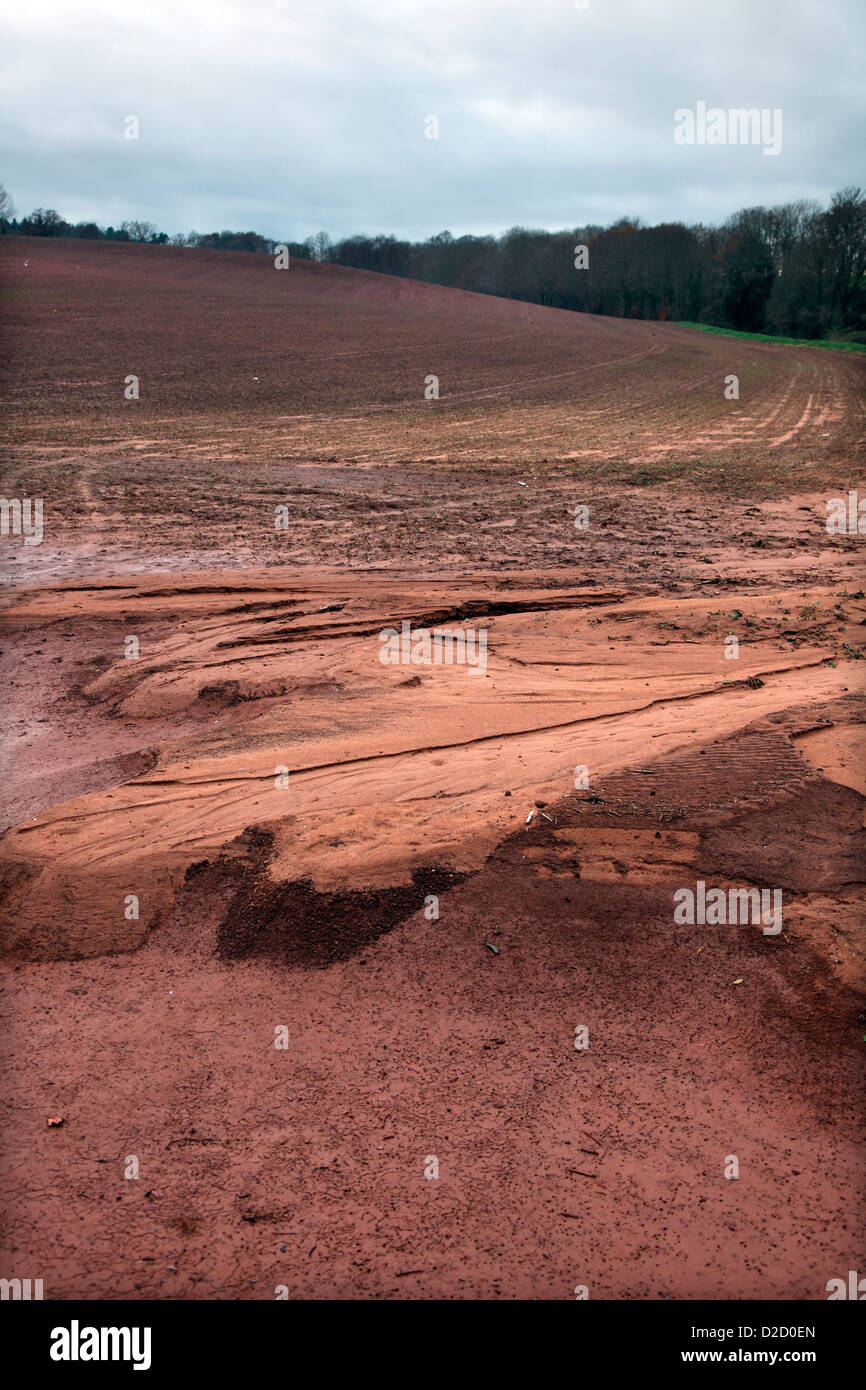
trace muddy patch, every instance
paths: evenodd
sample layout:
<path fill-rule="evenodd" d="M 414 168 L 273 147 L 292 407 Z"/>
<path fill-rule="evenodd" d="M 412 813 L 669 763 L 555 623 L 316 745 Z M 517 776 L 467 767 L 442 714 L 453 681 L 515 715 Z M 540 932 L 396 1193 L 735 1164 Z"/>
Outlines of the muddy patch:
<path fill-rule="evenodd" d="M 318 892 L 307 878 L 275 887 L 261 871 L 250 887 L 246 885 L 238 892 L 217 934 L 217 952 L 228 961 L 262 956 L 295 968 L 324 968 L 352 957 L 419 911 L 438 912 L 438 899 L 469 876 L 438 865 L 415 869 L 411 884 L 378 890 L 346 892 Z"/>

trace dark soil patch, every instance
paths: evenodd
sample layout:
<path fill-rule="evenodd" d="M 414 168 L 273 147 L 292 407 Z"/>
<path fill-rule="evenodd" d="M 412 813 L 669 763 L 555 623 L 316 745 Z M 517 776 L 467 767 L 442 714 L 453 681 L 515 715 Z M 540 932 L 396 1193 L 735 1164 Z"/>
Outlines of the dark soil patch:
<path fill-rule="evenodd" d="M 231 960 L 265 956 L 296 968 L 323 968 L 347 959 L 425 907 L 425 900 L 431 895 L 438 898 L 470 876 L 438 865 L 413 870 L 412 884 L 384 889 L 352 892 L 318 892 L 307 878 L 274 888 L 260 871 L 251 890 L 245 886 L 236 896 L 217 934 L 218 955 Z"/>

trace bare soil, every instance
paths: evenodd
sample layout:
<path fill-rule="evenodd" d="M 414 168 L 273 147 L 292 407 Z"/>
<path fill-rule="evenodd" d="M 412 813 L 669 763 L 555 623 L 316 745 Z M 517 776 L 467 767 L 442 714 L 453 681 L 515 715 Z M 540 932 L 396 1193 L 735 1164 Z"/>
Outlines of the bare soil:
<path fill-rule="evenodd" d="M 266 257 L 2 237 L 0 255 L 7 335 L 3 496 L 44 498 L 43 542 L 3 535 L 0 664 L 7 694 L 0 881 L 5 1070 L 2 1276 L 43 1276 L 47 1297 L 233 1298 L 570 1298 L 581 1284 L 596 1298 L 822 1298 L 829 1279 L 863 1267 L 863 1168 L 864 596 L 861 536 L 827 534 L 826 503 L 863 480 L 864 364 L 845 355 L 720 338 L 666 325 L 594 318 L 302 262 L 278 273 Z M 782 890 L 784 926 L 678 924 L 674 893 L 697 884 Z M 483 630 L 485 666 L 382 664 L 382 630 Z M 740 376 L 740 400 L 723 398 L 727 374 Z M 123 399 L 128 373 L 140 377 L 140 400 Z M 428 374 L 439 376 L 440 399 L 423 398 Z"/>

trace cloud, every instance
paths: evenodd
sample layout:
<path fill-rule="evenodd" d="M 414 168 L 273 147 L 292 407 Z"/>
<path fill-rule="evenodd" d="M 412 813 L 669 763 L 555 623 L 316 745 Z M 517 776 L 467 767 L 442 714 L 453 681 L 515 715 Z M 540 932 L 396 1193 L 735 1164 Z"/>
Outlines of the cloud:
<path fill-rule="evenodd" d="M 375 0 L 365 7 L 342 0 L 158 0 L 123 7 L 105 0 L 34 0 L 0 21 L 1 177 L 22 213 L 38 205 L 55 207 L 67 217 L 116 224 L 128 217 L 148 219 L 168 231 L 252 229 L 277 238 L 298 239 L 325 227 L 333 236 L 380 231 L 421 238 L 446 226 L 455 233 L 501 231 L 517 223 L 555 228 L 635 214 L 649 220 L 719 221 L 740 206 L 808 197 L 823 200 L 844 184 L 861 182 L 859 153 L 866 144 L 861 75 L 865 63 L 861 0 L 695 3 L 689 0 L 591 0 L 587 11 L 567 0 Z M 783 153 L 769 160 L 755 146 L 676 146 L 672 113 L 700 100 L 712 105 L 782 108 L 784 125 Z M 124 139 L 124 118 L 134 113 L 141 122 L 138 141 Z M 425 119 L 434 114 L 440 138 L 425 139 Z"/>

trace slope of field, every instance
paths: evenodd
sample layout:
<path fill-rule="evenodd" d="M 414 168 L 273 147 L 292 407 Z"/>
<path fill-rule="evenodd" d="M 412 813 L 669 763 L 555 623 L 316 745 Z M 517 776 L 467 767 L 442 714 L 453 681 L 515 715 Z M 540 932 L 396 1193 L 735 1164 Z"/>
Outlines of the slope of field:
<path fill-rule="evenodd" d="M 727 339 L 671 326 L 587 317 L 305 262 L 279 273 L 266 257 L 0 237 L 6 339 L 3 497 L 44 499 L 44 536 L 3 535 L 0 670 L 7 688 L 0 928 L 11 1106 L 2 1176 L 8 1231 L 0 1275 L 41 1271 L 48 1297 L 370 1297 L 570 1297 L 579 1283 L 595 1297 L 824 1297 L 827 1278 L 864 1266 L 858 1113 L 862 1027 L 864 596 L 861 534 L 827 532 L 827 503 L 863 478 L 865 367 L 857 358 Z M 680 925 L 674 893 L 698 883 L 782 893 L 784 929 L 768 936 L 758 922 Z M 484 634 L 484 665 L 382 664 L 382 632 Z M 727 375 L 739 376 L 740 400 L 724 399 Z"/>
<path fill-rule="evenodd" d="M 464 463 L 496 460 L 657 461 L 786 449 L 786 467 L 806 458 L 817 464 L 845 458 L 866 436 L 862 389 L 864 366 L 843 356 L 723 339 L 670 325 L 580 315 L 307 261 L 278 271 L 269 257 L 173 248 L 7 237 L 0 242 L 7 362 L 2 381 L 11 438 L 150 455 L 176 446 L 184 456 L 376 462 L 433 459 Z M 739 375 L 740 400 L 725 399 L 725 376 Z M 125 379 L 139 377 L 139 400 L 124 399 Z M 424 399 L 429 375 L 439 378 L 439 401 Z"/>

